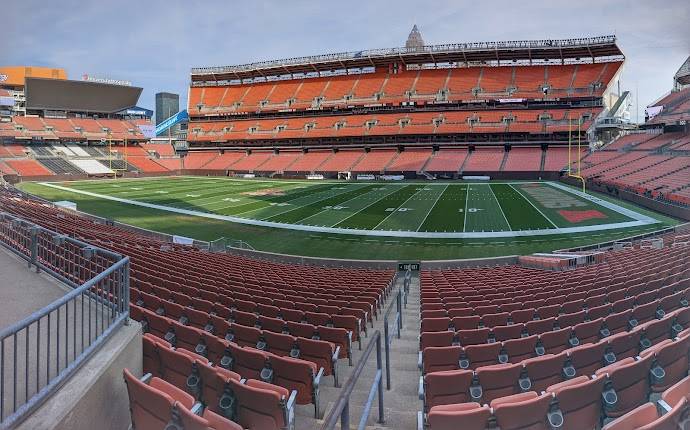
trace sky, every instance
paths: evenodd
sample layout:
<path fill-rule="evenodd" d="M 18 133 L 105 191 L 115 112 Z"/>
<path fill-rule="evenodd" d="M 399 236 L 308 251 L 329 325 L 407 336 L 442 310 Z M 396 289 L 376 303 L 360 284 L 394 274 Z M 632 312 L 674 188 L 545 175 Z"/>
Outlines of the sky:
<path fill-rule="evenodd" d="M 576 1 L 490 0 L 479 2 L 463 0 L 394 0 L 340 0 L 257 0 L 241 2 L 229 0 L 179 0 L 115 1 L 62 0 L 58 2 L 39 0 L 1 0 L 0 19 L 4 29 L 0 44 L 0 65 L 28 65 L 66 68 L 69 79 L 79 79 L 83 74 L 127 81 L 144 88 L 139 105 L 153 110 L 155 93 L 161 91 L 180 93 L 182 105 L 186 105 L 190 69 L 194 67 L 228 65 L 328 53 L 403 46 L 412 25 L 417 24 L 426 44 L 489 41 L 569 38 L 614 34 L 627 59 L 621 81 L 622 89 L 637 93 L 640 119 L 644 117 L 644 107 L 671 90 L 673 75 L 690 53 L 690 2 L 686 0 L 583 0 Z"/>

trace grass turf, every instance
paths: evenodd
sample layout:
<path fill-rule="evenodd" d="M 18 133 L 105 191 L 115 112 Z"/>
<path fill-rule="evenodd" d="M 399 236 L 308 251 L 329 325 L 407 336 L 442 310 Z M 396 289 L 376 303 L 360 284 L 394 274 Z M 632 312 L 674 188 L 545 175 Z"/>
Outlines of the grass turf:
<path fill-rule="evenodd" d="M 533 206 L 539 206 L 518 188 L 498 183 L 470 185 L 470 199 L 467 195 L 468 185 L 455 183 L 426 185 L 429 183 L 380 184 L 306 183 L 279 181 L 234 181 L 226 179 L 192 178 L 68 183 L 71 187 L 131 199 L 203 211 L 295 223 L 363 228 L 408 229 L 412 231 L 468 231 L 479 229 L 532 229 L 553 227 L 544 215 L 555 222 L 553 214 L 542 209 L 543 215 Z M 222 236 L 245 240 L 257 249 L 284 253 L 342 258 L 385 259 L 435 259 L 466 258 L 529 253 L 605 241 L 654 230 L 675 223 L 672 219 L 653 215 L 662 222 L 656 225 L 589 233 L 493 239 L 423 239 L 357 236 L 307 232 L 246 225 L 176 214 L 164 211 L 134 206 L 50 188 L 36 183 L 23 183 L 20 188 L 51 200 L 70 200 L 76 202 L 80 210 L 149 229 L 188 236 L 201 240 L 213 240 Z M 246 195 L 263 190 L 277 191 L 268 195 Z M 627 206 L 648 215 L 649 211 Z M 466 209 L 485 209 L 467 212 Z"/>

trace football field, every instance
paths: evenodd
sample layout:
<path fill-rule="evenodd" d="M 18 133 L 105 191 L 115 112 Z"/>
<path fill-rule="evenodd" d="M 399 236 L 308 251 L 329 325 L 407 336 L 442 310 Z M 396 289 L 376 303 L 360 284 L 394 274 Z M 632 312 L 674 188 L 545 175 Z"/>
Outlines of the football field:
<path fill-rule="evenodd" d="M 652 224 L 657 220 L 620 206 L 576 191 L 559 183 L 541 182 L 443 183 L 389 182 L 325 182 L 252 180 L 206 177 L 174 177 L 170 178 L 127 179 L 50 183 L 42 183 L 43 186 L 100 199 L 198 217 L 200 222 L 205 218 L 252 225 L 322 233 L 356 234 L 360 235 L 429 238 L 468 238 L 529 236 L 550 234 L 587 232 Z"/>
<path fill-rule="evenodd" d="M 549 251 L 618 239 L 675 225 L 677 221 L 625 202 L 602 195 L 582 194 L 574 188 L 555 182 L 521 182 L 517 181 L 472 183 L 461 181 L 363 182 L 248 179 L 185 176 L 179 177 L 51 182 L 47 183 L 25 182 L 18 185 L 20 189 L 51 201 L 71 201 L 81 211 L 150 230 L 207 241 L 223 238 L 243 241 L 257 250 L 307 256 L 377 260 L 476 258 Z"/>

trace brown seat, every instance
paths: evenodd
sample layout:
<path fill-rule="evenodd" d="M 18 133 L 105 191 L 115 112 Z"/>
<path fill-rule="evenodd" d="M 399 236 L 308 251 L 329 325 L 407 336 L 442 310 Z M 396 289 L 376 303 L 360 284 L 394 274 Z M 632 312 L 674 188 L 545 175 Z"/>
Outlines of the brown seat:
<path fill-rule="evenodd" d="M 503 351 L 507 356 L 507 362 L 518 363 L 526 359 L 534 357 L 536 354 L 536 348 L 538 340 L 539 340 L 537 335 L 534 335 L 525 337 L 507 340 L 503 342 Z"/>
<path fill-rule="evenodd" d="M 172 420 L 172 408 L 175 402 L 180 402 L 185 408 L 192 408 L 195 400 L 191 395 L 159 378 L 153 377 L 148 384 L 132 375 L 128 369 L 123 369 L 123 375 L 128 392 L 132 427 L 140 429 L 163 430 Z"/>
<path fill-rule="evenodd" d="M 463 348 L 463 353 L 459 362 L 460 368 L 467 369 L 475 369 L 478 367 L 501 363 L 499 362 L 499 356 L 503 347 L 501 343 L 486 343 L 488 344 L 470 345 Z"/>
<path fill-rule="evenodd" d="M 290 393 L 287 389 L 257 380 L 249 379 L 244 385 L 239 381 L 230 380 L 229 385 L 235 397 L 236 405 L 236 420 L 243 428 L 267 430 L 281 430 L 285 428 L 292 428 L 293 424 L 295 393 Z"/>
<path fill-rule="evenodd" d="M 597 376 L 606 378 L 604 390 L 604 411 L 605 415 L 612 418 L 616 418 L 621 416 L 647 401 L 650 390 L 650 370 L 653 357 L 650 355 L 636 360 L 632 358 L 628 358 L 600 369 L 596 373 Z"/>
<path fill-rule="evenodd" d="M 491 409 L 486 405 L 482 406 L 478 403 L 474 402 L 468 403 L 440 405 L 434 407 L 429 411 L 428 420 L 430 430 L 457 430 L 461 428 L 464 430 L 483 430 L 487 428 L 489 419 L 491 416 Z"/>
<path fill-rule="evenodd" d="M 450 346 L 446 347 L 426 347 L 422 353 L 423 363 L 423 372 L 424 374 L 432 372 L 447 370 L 455 370 L 460 368 L 459 362 L 462 356 L 462 347 L 458 346 Z"/>
<path fill-rule="evenodd" d="M 686 427 L 682 424 L 684 411 L 687 407 L 687 401 L 684 397 L 682 402 L 660 417 L 657 412 L 657 407 L 652 403 L 647 403 L 629 412 L 604 426 L 601 430 L 627 430 L 631 429 L 640 430 L 678 430 Z"/>
<path fill-rule="evenodd" d="M 196 414 L 178 402 L 176 402 L 174 408 L 176 411 L 175 416 L 180 418 L 179 419 L 181 426 L 184 430 L 243 430 L 242 426 L 207 409 L 203 413 L 201 416 Z"/>
<path fill-rule="evenodd" d="M 567 350 L 568 362 L 564 369 L 567 378 L 571 378 L 583 375 L 588 376 L 592 375 L 605 364 L 604 356 L 606 352 L 607 344 L 603 342 L 599 342 L 581 345 Z"/>
<path fill-rule="evenodd" d="M 447 370 L 427 373 L 424 377 L 424 405 L 427 413 L 433 406 L 457 403 L 463 403 L 471 401 L 469 391 L 473 378 L 473 372 L 469 370 Z"/>
<path fill-rule="evenodd" d="M 653 392 L 662 392 L 669 388 L 687 376 L 689 363 L 688 360 L 688 354 L 690 350 L 690 336 L 673 340 L 668 339 L 642 352 L 640 356 L 653 355 L 654 359 L 652 366 L 652 373 L 651 388 Z"/>
<path fill-rule="evenodd" d="M 442 331 L 440 332 L 424 332 L 420 333 L 420 350 L 422 351 L 428 347 L 438 347 L 451 346 L 454 341 L 455 333 L 451 331 Z"/>
<path fill-rule="evenodd" d="M 548 354 L 541 356 L 523 360 L 524 371 L 520 378 L 519 382 L 522 390 L 528 390 L 538 392 L 544 391 L 548 386 L 559 383 L 564 380 L 563 370 L 567 357 L 565 352 L 558 354 Z"/>
<path fill-rule="evenodd" d="M 208 408 L 225 416 L 229 411 L 224 410 L 223 404 L 227 404 L 227 402 L 221 402 L 221 398 L 223 398 L 226 385 L 229 379 L 233 379 L 238 381 L 242 378 L 238 373 L 222 368 L 211 365 L 207 363 L 198 363 L 197 366 L 201 380 L 201 399 L 204 405 Z"/>
<path fill-rule="evenodd" d="M 526 392 L 503 397 L 493 400 L 490 405 L 497 423 L 501 430 L 542 429 L 548 429 L 548 415 L 549 407 L 553 397 L 551 393 L 546 393 L 539 395 L 535 392 Z"/>
<path fill-rule="evenodd" d="M 495 365 L 480 367 L 475 370 L 475 375 L 476 381 L 470 389 L 470 393 L 474 402 L 480 399 L 484 403 L 488 403 L 497 398 L 519 393 L 521 391 L 519 387 L 519 380 L 522 368 L 521 364 L 497 364 Z"/>
<path fill-rule="evenodd" d="M 287 357 L 282 357 L 273 355 L 269 357 L 269 363 L 273 372 L 272 379 L 272 383 L 288 389 L 288 391 L 297 391 L 296 404 L 313 404 L 315 409 L 315 417 L 319 418 L 319 387 L 321 378 L 323 374 L 323 368 L 317 370 L 316 364 L 303 360 Z"/>
<path fill-rule="evenodd" d="M 601 396 L 605 380 L 604 378 L 590 378 L 586 376 L 580 376 L 567 381 L 562 382 L 547 387 L 545 391 L 553 393 L 558 403 L 558 409 L 563 423 L 562 424 L 561 430 L 593 430 L 598 428 L 601 414 Z"/>
<path fill-rule="evenodd" d="M 572 331 L 570 327 L 559 329 L 546 332 L 539 335 L 539 346 L 547 353 L 558 354 L 571 346 L 569 342 Z"/>
<path fill-rule="evenodd" d="M 266 350 L 276 355 L 283 356 L 289 356 L 293 353 L 297 358 L 298 354 L 298 350 L 296 346 L 296 338 L 292 335 L 267 331 L 263 331 L 263 338 L 266 343 Z"/>
<path fill-rule="evenodd" d="M 161 360 L 161 370 L 162 376 L 166 381 L 179 388 L 186 391 L 197 398 L 200 396 L 200 378 L 196 362 L 207 363 L 204 358 L 184 349 L 175 350 L 168 348 L 158 348 L 159 356 Z"/>

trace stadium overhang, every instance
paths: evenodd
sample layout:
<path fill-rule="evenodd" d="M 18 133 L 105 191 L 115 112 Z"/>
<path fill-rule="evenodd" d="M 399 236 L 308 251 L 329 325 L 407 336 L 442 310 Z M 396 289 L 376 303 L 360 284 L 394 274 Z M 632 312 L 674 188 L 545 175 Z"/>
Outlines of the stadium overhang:
<path fill-rule="evenodd" d="M 191 72 L 191 81 L 192 85 L 208 82 L 229 81 L 271 76 L 281 76 L 293 74 L 305 74 L 347 69 L 353 69 L 386 66 L 395 62 L 403 64 L 461 64 L 515 62 L 519 61 L 534 62 L 551 60 L 565 62 L 569 60 L 589 59 L 593 61 L 598 58 L 620 60 L 624 59 L 623 53 L 617 45 L 615 35 L 584 38 L 552 40 L 542 40 L 464 43 L 424 46 L 420 48 L 395 48 L 328 54 L 260 62 L 242 65 L 193 68 Z"/>
<path fill-rule="evenodd" d="M 139 98 L 143 89 L 138 87 L 116 85 L 83 81 L 35 78 L 26 78 L 25 88 L 27 109 L 38 110 L 51 110 L 103 114 L 112 114 L 136 107 Z"/>

